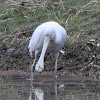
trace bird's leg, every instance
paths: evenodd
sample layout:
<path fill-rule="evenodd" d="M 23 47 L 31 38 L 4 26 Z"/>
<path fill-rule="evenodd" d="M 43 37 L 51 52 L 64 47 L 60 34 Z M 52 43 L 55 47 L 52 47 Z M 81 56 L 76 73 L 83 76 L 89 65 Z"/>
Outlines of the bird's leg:
<path fill-rule="evenodd" d="M 54 74 L 57 79 L 57 65 L 59 54 L 58 52 L 55 56 L 56 60 L 55 58 L 55 65 Z"/>
<path fill-rule="evenodd" d="M 49 36 L 45 36 L 44 41 L 42 52 L 39 59 L 37 64 L 36 65 L 35 70 L 39 72 L 41 72 L 44 68 L 44 56 L 49 44 L 50 40 Z"/>
<path fill-rule="evenodd" d="M 36 60 L 36 56 L 33 63 L 31 66 L 31 79 L 33 79 L 34 73 L 34 67 Z"/>
<path fill-rule="evenodd" d="M 36 61 L 38 53 L 38 51 L 35 51 L 35 58 L 33 64 L 31 66 L 31 79 L 35 78 L 34 77 L 34 73 Z"/>

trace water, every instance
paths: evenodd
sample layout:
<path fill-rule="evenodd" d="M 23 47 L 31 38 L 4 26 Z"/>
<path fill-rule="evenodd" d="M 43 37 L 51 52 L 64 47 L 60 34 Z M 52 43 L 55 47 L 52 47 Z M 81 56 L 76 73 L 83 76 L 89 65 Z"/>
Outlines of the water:
<path fill-rule="evenodd" d="M 33 80 L 33 84 L 31 81 L 27 80 L 27 77 L 18 77 L 12 76 L 10 77 L 2 77 L 2 81 L 0 81 L 0 100 L 100 100 L 100 84 L 99 82 L 87 81 L 75 81 L 71 80 L 61 81 L 55 80 L 51 82 L 34 81 Z"/>

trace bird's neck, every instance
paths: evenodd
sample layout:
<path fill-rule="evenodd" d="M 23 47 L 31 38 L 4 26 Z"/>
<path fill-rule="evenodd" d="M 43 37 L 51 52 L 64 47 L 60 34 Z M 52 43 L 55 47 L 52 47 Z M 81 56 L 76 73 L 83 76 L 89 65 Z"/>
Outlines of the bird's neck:
<path fill-rule="evenodd" d="M 49 44 L 50 40 L 48 36 L 46 36 L 44 40 L 43 48 L 39 59 L 38 64 L 39 62 L 41 66 L 40 66 L 43 70 L 44 66 L 44 57 Z"/>
<path fill-rule="evenodd" d="M 40 59 L 44 60 L 44 57 L 49 44 L 50 40 L 48 36 L 46 36 L 44 40 L 43 48 L 41 54 Z"/>

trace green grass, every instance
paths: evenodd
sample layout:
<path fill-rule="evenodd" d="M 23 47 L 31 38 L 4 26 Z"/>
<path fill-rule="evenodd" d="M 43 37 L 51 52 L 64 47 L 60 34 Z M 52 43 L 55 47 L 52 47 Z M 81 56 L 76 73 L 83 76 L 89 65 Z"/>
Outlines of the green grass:
<path fill-rule="evenodd" d="M 92 38 L 100 38 L 100 2 L 95 2 L 89 3 L 92 1 L 90 0 L 61 0 L 51 0 L 51 2 L 46 2 L 45 1 L 46 0 L 40 0 L 37 2 L 34 0 L 33 1 L 29 0 L 22 6 L 21 7 L 21 2 L 18 2 L 14 3 L 9 1 L 5 3 L 0 3 L 0 43 L 10 44 L 12 42 L 12 38 L 15 38 L 15 44 L 19 41 L 23 42 L 24 41 L 21 37 L 21 39 L 16 35 L 21 34 L 22 34 L 22 30 L 23 31 L 27 33 L 28 29 L 32 29 L 33 30 L 40 24 L 47 21 L 52 21 L 50 20 L 56 21 L 62 25 L 66 30 L 69 36 L 70 43 L 79 42 L 84 42 Z M 46 3 L 44 5 L 44 1 Z M 4 41 L 5 38 L 6 41 Z M 9 34 L 9 38 L 8 36 Z M 27 37 L 26 38 L 27 40 Z M 3 43 L 2 41 L 3 40 Z"/>
<path fill-rule="evenodd" d="M 3 78 L 1 76 L 0 78 L 0 82 L 3 82 Z"/>

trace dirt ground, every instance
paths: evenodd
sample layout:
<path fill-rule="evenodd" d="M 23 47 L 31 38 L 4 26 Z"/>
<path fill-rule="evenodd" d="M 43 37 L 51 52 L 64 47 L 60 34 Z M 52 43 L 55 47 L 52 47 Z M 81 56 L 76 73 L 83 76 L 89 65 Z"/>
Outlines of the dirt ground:
<path fill-rule="evenodd" d="M 70 45 L 66 45 L 63 49 L 64 52 L 60 54 L 58 62 L 58 76 L 61 77 L 62 75 L 63 79 L 67 78 L 78 79 L 85 78 L 89 79 L 100 80 L 100 39 L 91 39 L 85 43 L 79 44 Z M 21 45 L 23 46 L 17 45 L 18 46 L 6 45 L 0 45 L 0 76 L 4 76 L 9 75 L 7 76 L 11 75 L 30 76 L 30 66 L 32 63 L 34 58 L 31 58 L 28 54 L 28 52 L 27 45 Z M 54 72 L 54 59 L 52 56 L 48 55 L 46 55 L 45 60 L 45 67 L 43 71 L 43 73 L 39 74 L 40 73 L 36 73 L 36 77 L 40 77 L 43 76 L 43 77 L 47 76 L 54 77 L 53 70 Z M 49 78 L 52 79 L 54 78 Z"/>

